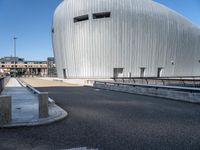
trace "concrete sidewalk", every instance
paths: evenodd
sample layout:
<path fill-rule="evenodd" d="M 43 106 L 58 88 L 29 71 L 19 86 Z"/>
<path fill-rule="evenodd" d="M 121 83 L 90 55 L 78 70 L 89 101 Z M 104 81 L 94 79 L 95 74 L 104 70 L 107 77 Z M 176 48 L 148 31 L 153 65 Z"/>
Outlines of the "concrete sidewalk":
<path fill-rule="evenodd" d="M 0 125 L 0 127 L 7 127 L 26 126 L 32 126 L 37 125 L 48 124 L 57 121 L 66 117 L 67 116 L 67 112 L 66 112 L 61 108 L 57 106 L 57 105 L 53 103 L 49 104 L 48 108 L 49 110 L 49 117 L 47 118 L 39 118 L 38 103 L 38 96 L 30 92 L 27 88 L 22 86 L 15 78 L 11 78 L 3 91 L 1 95 L 7 95 L 12 97 L 12 119 L 10 124 L 2 125 Z"/>
<path fill-rule="evenodd" d="M 67 79 L 52 77 L 42 77 L 37 79 L 52 81 L 57 81 L 68 84 L 68 87 L 71 83 L 71 86 L 89 86 L 87 85 L 91 86 L 93 85 L 93 81 L 104 81 L 111 82 L 114 80 L 112 79 Z"/>

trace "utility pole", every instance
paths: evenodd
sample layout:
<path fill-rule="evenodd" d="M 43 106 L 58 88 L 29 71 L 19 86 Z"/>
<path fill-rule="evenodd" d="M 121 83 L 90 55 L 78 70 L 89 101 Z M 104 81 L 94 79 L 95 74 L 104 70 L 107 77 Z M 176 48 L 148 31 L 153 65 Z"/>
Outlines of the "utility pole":
<path fill-rule="evenodd" d="M 14 42 L 14 77 L 16 77 L 16 43 L 17 37 L 15 37 L 13 38 Z"/>

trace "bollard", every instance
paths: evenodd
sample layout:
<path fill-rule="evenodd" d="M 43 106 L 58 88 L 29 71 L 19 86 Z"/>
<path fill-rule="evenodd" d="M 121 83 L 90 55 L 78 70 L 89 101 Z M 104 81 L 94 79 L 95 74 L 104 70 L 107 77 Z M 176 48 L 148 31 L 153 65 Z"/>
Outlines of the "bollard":
<path fill-rule="evenodd" d="M 0 124 L 6 124 L 10 123 L 11 119 L 11 96 L 0 96 Z"/>
<path fill-rule="evenodd" d="M 38 94 L 39 106 L 39 118 L 47 118 L 49 116 L 48 111 L 48 92 L 42 92 Z"/>

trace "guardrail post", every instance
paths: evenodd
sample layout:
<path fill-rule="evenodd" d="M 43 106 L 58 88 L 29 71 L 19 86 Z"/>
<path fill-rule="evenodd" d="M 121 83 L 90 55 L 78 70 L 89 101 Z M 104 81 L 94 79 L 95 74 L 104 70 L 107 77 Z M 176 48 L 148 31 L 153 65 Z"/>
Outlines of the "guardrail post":
<path fill-rule="evenodd" d="M 48 111 L 48 92 L 42 92 L 38 94 L 39 106 L 39 118 L 47 118 L 49 116 Z"/>
<path fill-rule="evenodd" d="M 11 119 L 11 96 L 0 96 L 0 124 L 6 124 L 10 123 Z"/>

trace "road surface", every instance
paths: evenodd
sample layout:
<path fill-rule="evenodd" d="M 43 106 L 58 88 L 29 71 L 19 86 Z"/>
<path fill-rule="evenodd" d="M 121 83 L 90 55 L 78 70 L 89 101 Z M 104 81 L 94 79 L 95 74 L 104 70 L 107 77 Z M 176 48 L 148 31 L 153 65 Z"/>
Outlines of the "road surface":
<path fill-rule="evenodd" d="M 41 149 L 46 150 L 63 149 L 81 147 L 96 148 L 106 150 L 134 150 L 147 149 L 158 150 L 162 149 L 169 150 L 177 149 L 181 150 L 188 149 L 200 149 L 200 105 L 176 101 L 165 99 L 117 92 L 104 90 L 95 89 L 87 87 L 80 87 L 73 85 L 69 85 L 60 82 L 60 86 L 56 81 L 47 81 L 35 79 L 27 79 L 27 81 L 41 91 L 49 92 L 49 96 L 54 99 L 59 106 L 69 112 L 69 116 L 65 119 L 59 122 L 47 126 L 27 127 L 23 127 L 11 129 L 0 129 L 0 150 L 23 149 Z"/>

